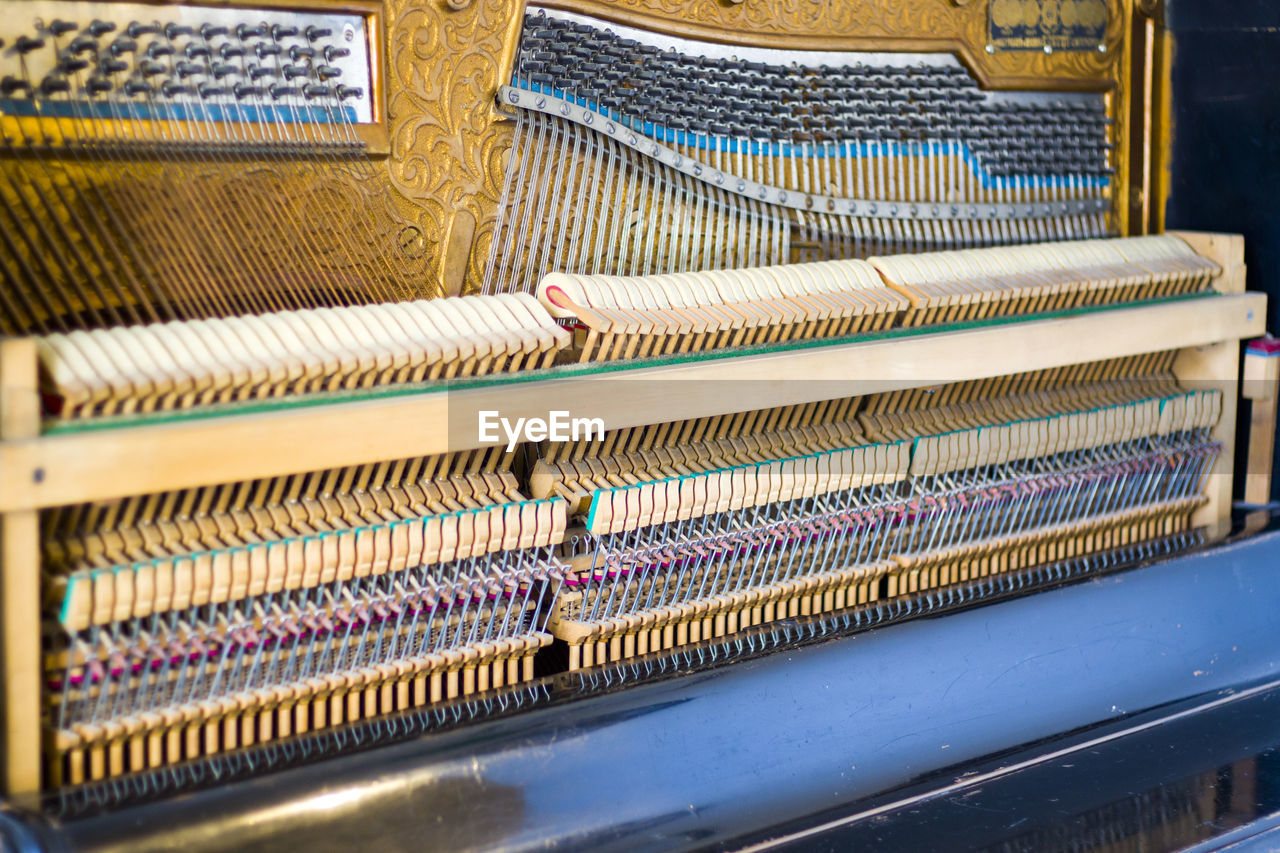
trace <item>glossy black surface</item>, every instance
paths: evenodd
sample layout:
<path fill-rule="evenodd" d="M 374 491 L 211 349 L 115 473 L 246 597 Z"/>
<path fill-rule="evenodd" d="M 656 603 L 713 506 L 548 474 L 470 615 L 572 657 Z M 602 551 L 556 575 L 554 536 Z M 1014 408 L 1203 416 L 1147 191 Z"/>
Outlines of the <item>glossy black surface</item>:
<path fill-rule="evenodd" d="M 377 849 L 687 849 L 734 846 L 943 787 L 978 769 L 1058 747 L 1095 726 L 1133 723 L 1151 711 L 1218 699 L 1226 691 L 1280 677 L 1275 613 L 1280 602 L 1280 535 L 1271 532 L 1134 570 L 934 618 L 922 618 L 444 732 L 106 815 L 45 825 L 30 817 L 25 829 L 45 848 L 100 850 L 350 849 L 376 838 Z M 996 782 L 982 788 L 1000 817 L 969 827 L 950 815 L 946 847 L 1015 841 L 1026 832 L 1054 832 L 1049 794 L 999 801 Z M 1217 755 L 1243 756 L 1239 742 L 1206 747 L 1208 759 L 1151 766 L 1149 775 L 1117 785 L 1130 797 L 1219 766 Z M 1109 792 L 1090 790 L 1074 776 L 1036 784 L 1077 798 L 1057 810 L 1070 817 L 1107 805 Z M 1251 734 L 1242 716 L 1226 730 L 1269 748 L 1269 734 Z M 1033 788 L 1017 782 L 1009 790 L 1021 796 Z"/>
<path fill-rule="evenodd" d="M 1256 838 L 1274 849 L 1280 838 L 1266 835 L 1280 825 L 1280 687 L 1272 687 L 1127 720 L 1125 726 L 1105 726 L 1030 750 L 1007 755 L 995 764 L 968 767 L 958 780 L 941 791 L 924 786 L 911 802 L 891 802 L 853 814 L 832 814 L 826 820 L 776 828 L 764 837 L 769 849 L 837 851 L 853 849 L 1037 851 L 1105 849 L 1112 844 L 1152 853 L 1180 850 L 1209 841 L 1212 848 L 1227 843 L 1223 836 L 1233 832 L 1240 840 Z"/>
<path fill-rule="evenodd" d="M 1276 84 L 1280 77 L 1280 4 L 1272 0 L 1166 0 L 1166 23 L 1173 37 L 1172 94 L 1173 119 L 1170 197 L 1166 209 L 1166 227 L 1244 234 L 1249 289 L 1268 293 L 1268 330 L 1280 332 L 1280 167 L 1280 95 Z M 1237 443 L 1237 472 L 1245 463 L 1243 442 Z M 1280 477 L 1272 483 L 1272 500 L 1280 498 Z"/>

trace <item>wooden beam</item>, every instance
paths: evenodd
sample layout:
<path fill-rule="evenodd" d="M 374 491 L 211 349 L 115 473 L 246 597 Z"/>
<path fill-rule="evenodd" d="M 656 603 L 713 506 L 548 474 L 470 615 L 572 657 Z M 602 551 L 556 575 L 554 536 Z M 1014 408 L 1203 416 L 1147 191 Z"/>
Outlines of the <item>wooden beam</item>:
<path fill-rule="evenodd" d="M 40 715 L 40 549 L 36 509 L 22 508 L 0 513 L 0 794 L 11 797 L 37 792 L 40 788 L 42 729 Z M 36 348 L 32 339 L 0 339 L 0 439 L 6 441 L 28 439 L 39 434 Z"/>
<path fill-rule="evenodd" d="M 500 384 L 446 392 L 438 391 L 254 413 L 189 418 L 148 425 L 87 430 L 0 443 L 0 513 L 469 449 L 496 443 L 479 438 L 478 413 L 490 409 L 508 418 L 546 417 L 550 410 L 566 410 L 574 417 L 601 418 L 608 430 L 994 376 L 1257 336 L 1263 329 L 1266 297 L 1258 293 L 1175 301 L 1068 316 L 753 355 Z"/>

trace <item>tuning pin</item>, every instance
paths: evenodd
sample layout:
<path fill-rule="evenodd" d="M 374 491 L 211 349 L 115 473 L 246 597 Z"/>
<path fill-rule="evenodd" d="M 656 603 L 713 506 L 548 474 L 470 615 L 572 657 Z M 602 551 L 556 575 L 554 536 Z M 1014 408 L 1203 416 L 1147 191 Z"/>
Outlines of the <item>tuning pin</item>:
<path fill-rule="evenodd" d="M 305 35 L 308 40 L 313 42 L 328 37 L 332 35 L 332 29 L 313 26 L 308 26 L 305 31 Z"/>
<path fill-rule="evenodd" d="M 32 89 L 30 82 L 10 76 L 6 76 L 0 80 L 0 94 L 7 96 L 19 91 L 24 91 L 30 93 Z"/>
<path fill-rule="evenodd" d="M 57 65 L 57 69 L 65 74 L 70 74 L 84 69 L 89 66 L 89 61 L 67 56 L 61 59 Z"/>
<path fill-rule="evenodd" d="M 79 27 L 75 24 L 61 19 L 56 19 L 48 24 L 47 28 L 50 34 L 55 37 L 59 37 L 69 32 L 75 31 Z"/>
<path fill-rule="evenodd" d="M 88 52 L 97 50 L 98 46 L 98 42 L 94 37 L 87 35 L 81 35 L 72 40 L 68 49 L 73 55 L 77 55 Z"/>
<path fill-rule="evenodd" d="M 69 92 L 71 87 L 69 82 L 64 77 L 56 76 L 51 74 L 43 79 L 40 85 L 40 90 L 41 94 L 46 95 Z"/>
<path fill-rule="evenodd" d="M 115 31 L 117 27 L 115 23 L 96 19 L 86 27 L 86 31 L 95 38 L 99 38 L 108 33 Z"/>
<path fill-rule="evenodd" d="M 153 24 L 148 24 L 137 21 L 133 21 L 126 27 L 126 32 L 130 38 L 136 39 L 144 35 L 149 35 L 159 33 L 159 27 Z"/>
<path fill-rule="evenodd" d="M 45 45 L 44 39 L 39 38 L 35 38 L 23 35 L 18 37 L 14 43 L 14 49 L 20 54 L 24 55 L 31 52 Z"/>
<path fill-rule="evenodd" d="M 225 36 L 228 32 L 228 28 L 224 26 L 219 26 L 206 23 L 202 25 L 199 30 L 201 37 L 208 41 L 220 36 Z"/>
<path fill-rule="evenodd" d="M 185 36 L 189 36 L 194 34 L 194 29 L 189 26 L 180 25 L 175 23 L 169 23 L 164 26 L 163 31 L 166 38 L 173 40 Z"/>
<path fill-rule="evenodd" d="M 92 96 L 102 95 L 112 90 L 113 85 L 109 79 L 96 75 L 89 78 L 85 84 L 85 91 Z"/>

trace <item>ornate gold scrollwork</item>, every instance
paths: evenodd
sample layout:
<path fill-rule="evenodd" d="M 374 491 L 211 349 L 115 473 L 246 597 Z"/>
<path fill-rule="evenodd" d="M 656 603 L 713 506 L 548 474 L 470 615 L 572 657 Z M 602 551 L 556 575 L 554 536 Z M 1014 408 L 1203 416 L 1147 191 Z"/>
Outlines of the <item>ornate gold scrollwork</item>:
<path fill-rule="evenodd" d="M 419 228 L 433 255 L 429 273 L 441 291 L 476 291 L 492 239 L 508 150 L 512 143 L 512 124 L 495 109 L 495 96 L 516 47 L 525 4 L 519 0 L 386 0 L 389 132 L 392 151 L 387 163 L 399 210 Z M 660 31 L 714 41 L 796 49 L 851 50 L 945 50 L 957 53 L 986 87 L 1109 90 L 1118 105 L 1123 94 L 1124 0 L 1106 0 L 1108 27 L 1104 51 L 1008 51 L 986 52 L 988 4 L 948 0 L 843 0 L 837 3 L 808 0 L 545 0 L 547 5 Z M 455 225 L 455 218 L 465 210 L 467 220 Z"/>

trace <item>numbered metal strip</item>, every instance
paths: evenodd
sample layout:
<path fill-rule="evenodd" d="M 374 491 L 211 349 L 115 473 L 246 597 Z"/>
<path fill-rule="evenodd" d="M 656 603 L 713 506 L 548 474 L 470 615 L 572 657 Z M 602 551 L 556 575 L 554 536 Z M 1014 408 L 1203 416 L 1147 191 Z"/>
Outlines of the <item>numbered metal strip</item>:
<path fill-rule="evenodd" d="M 679 153 L 638 133 L 603 114 L 551 95 L 502 86 L 497 96 L 500 104 L 559 117 L 598 132 L 656 161 L 709 185 L 757 201 L 806 212 L 895 220 L 1015 220 L 1106 213 L 1111 203 L 1105 197 L 1064 201 L 1025 203 L 962 203 L 893 201 L 827 196 L 761 184 L 713 167 Z"/>

